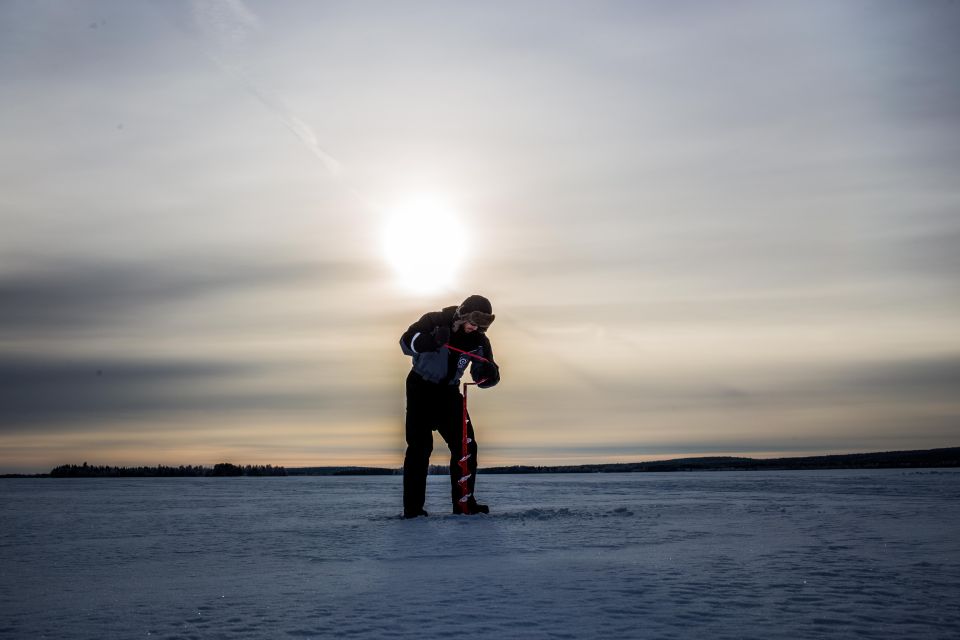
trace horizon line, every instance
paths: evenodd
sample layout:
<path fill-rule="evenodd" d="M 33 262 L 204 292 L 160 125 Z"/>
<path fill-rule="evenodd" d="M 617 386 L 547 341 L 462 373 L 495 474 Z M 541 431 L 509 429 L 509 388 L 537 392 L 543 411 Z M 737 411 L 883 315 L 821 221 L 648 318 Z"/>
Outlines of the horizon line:
<path fill-rule="evenodd" d="M 522 468 L 553 467 L 576 467 L 630 465 L 660 462 L 685 461 L 703 459 L 779 460 L 783 459 L 800 460 L 810 458 L 821 458 L 866 455 L 901 454 L 925 453 L 960 449 L 960 446 L 923 449 L 886 450 L 876 451 L 859 451 L 839 453 L 826 453 L 788 456 L 776 455 L 765 457 L 755 457 L 725 453 L 709 455 L 693 455 L 681 457 L 657 457 L 641 460 L 595 462 L 534 464 L 529 463 L 492 465 L 479 469 Z M 0 471 L 0 476 L 23 475 L 42 475 L 62 466 L 83 466 L 116 468 L 120 469 L 155 468 L 165 467 L 174 469 L 182 467 L 195 467 L 212 469 L 218 464 L 230 464 L 240 467 L 271 467 L 279 469 L 377 469 L 394 471 L 403 467 L 388 467 L 365 464 L 346 464 L 334 465 L 326 464 L 295 466 L 270 463 L 236 463 L 224 460 L 216 463 L 180 464 L 169 464 L 159 463 L 154 465 L 140 464 L 131 465 L 91 464 L 87 461 L 80 463 L 65 463 L 56 465 L 45 471 Z M 432 464 L 433 467 L 444 467 L 448 465 Z"/>

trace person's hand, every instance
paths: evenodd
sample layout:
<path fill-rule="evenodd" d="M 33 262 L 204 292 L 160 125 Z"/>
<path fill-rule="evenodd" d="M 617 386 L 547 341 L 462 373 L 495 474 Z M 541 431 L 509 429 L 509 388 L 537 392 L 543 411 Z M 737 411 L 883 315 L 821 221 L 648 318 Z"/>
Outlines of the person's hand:
<path fill-rule="evenodd" d="M 432 337 L 436 345 L 437 350 L 449 342 L 451 332 L 449 327 L 441 326 L 435 329 L 432 334 Z"/>
<path fill-rule="evenodd" d="M 495 386 L 500 380 L 499 368 L 495 363 L 489 362 L 477 362 L 473 367 L 472 373 L 475 380 L 482 381 L 478 383 L 478 388 L 485 389 Z"/>

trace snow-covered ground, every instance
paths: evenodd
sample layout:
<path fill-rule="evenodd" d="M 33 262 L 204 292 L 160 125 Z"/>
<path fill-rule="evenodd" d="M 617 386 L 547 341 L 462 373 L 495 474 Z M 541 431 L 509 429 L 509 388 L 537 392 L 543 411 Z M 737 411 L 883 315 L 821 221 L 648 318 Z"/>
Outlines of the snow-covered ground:
<path fill-rule="evenodd" d="M 446 478 L 431 477 L 427 507 L 434 515 L 412 521 L 399 519 L 401 477 L 342 477 L 20 480 L 0 480 L 0 638 L 307 638 L 958 638 L 960 629 L 960 471 L 888 470 L 880 471 L 777 472 L 480 476 L 477 494 L 494 508 L 492 516 L 448 516 Z"/>

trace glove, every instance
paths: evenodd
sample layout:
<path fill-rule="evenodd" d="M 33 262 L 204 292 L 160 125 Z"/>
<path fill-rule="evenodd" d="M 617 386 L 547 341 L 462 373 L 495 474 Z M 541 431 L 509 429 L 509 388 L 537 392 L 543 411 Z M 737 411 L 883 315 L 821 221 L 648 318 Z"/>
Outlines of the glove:
<path fill-rule="evenodd" d="M 432 332 L 432 337 L 436 344 L 436 350 L 448 343 L 450 338 L 451 333 L 450 328 L 443 326 L 439 326 Z"/>
<path fill-rule="evenodd" d="M 431 333 L 422 333 L 417 335 L 413 348 L 418 352 L 434 352 L 438 350 L 448 342 L 450 337 L 450 329 L 447 327 L 440 326 L 434 328 Z"/>
<path fill-rule="evenodd" d="M 491 362 L 477 362 L 473 367 L 471 373 L 475 380 L 482 380 L 483 382 L 478 384 L 478 388 L 485 389 L 495 386 L 500 380 L 499 367 L 495 364 Z"/>

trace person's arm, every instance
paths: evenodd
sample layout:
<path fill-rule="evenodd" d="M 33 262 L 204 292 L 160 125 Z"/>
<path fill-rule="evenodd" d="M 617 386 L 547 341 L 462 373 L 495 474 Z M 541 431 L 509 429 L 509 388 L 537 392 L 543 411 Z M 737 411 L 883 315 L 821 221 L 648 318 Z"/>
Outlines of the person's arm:
<path fill-rule="evenodd" d="M 429 312 L 423 316 L 416 322 L 410 326 L 400 339 L 401 348 L 405 354 L 413 356 L 424 352 L 435 351 L 447 343 L 450 337 L 450 329 L 446 325 L 443 312 Z"/>
<path fill-rule="evenodd" d="M 474 382 L 478 382 L 478 387 L 484 389 L 492 387 L 499 383 L 500 379 L 499 367 L 495 362 L 491 345 L 488 338 L 484 336 L 483 345 L 483 356 L 488 362 L 475 360 L 471 366 L 471 376 Z"/>

